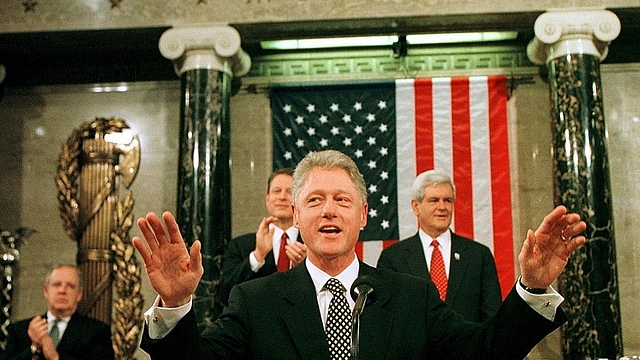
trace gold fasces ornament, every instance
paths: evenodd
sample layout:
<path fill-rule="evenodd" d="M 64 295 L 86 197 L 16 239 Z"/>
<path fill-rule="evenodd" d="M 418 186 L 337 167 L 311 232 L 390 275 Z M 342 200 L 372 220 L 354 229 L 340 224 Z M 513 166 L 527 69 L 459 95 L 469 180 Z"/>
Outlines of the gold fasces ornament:
<path fill-rule="evenodd" d="M 77 263 L 85 275 L 85 293 L 78 311 L 114 325 L 112 339 L 117 359 L 136 359 L 133 355 L 138 345 L 138 338 L 141 331 L 143 302 L 141 291 L 141 267 L 136 257 L 129 233 L 133 220 L 132 210 L 134 203 L 130 190 L 120 195 L 121 184 L 128 189 L 136 176 L 140 160 L 140 144 L 138 136 L 134 134 L 124 120 L 115 118 L 97 118 L 91 122 L 86 122 L 73 131 L 60 153 L 56 179 L 60 214 L 66 232 L 70 238 L 78 243 Z M 117 296 L 112 300 L 113 289 Z"/>

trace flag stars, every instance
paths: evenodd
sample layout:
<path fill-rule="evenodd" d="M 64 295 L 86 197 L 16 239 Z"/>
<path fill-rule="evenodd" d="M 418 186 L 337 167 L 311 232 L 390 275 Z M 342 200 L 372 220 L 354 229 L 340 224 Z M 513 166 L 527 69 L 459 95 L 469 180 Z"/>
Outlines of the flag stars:
<path fill-rule="evenodd" d="M 389 175 L 388 172 L 385 171 L 381 172 L 380 177 L 380 178 L 384 180 L 388 180 L 389 179 Z"/>
<path fill-rule="evenodd" d="M 342 117 L 342 120 L 346 123 L 350 123 L 352 120 L 350 115 L 346 114 Z"/>
<path fill-rule="evenodd" d="M 388 155 L 388 148 L 384 147 L 382 147 L 379 151 L 380 155 L 384 156 Z"/>
<path fill-rule="evenodd" d="M 363 133 L 363 129 L 361 125 L 360 127 L 359 125 L 354 128 L 354 132 L 357 134 L 361 134 Z"/>
<path fill-rule="evenodd" d="M 319 119 L 320 123 L 324 124 L 328 122 L 328 117 L 324 114 L 319 117 Z"/>
<path fill-rule="evenodd" d="M 370 193 L 376 193 L 377 191 L 377 186 L 375 184 L 371 184 L 368 189 Z"/>
<path fill-rule="evenodd" d="M 291 160 L 292 158 L 292 153 L 288 151 L 286 151 L 283 156 L 285 156 L 283 157 L 287 160 Z"/>
<path fill-rule="evenodd" d="M 328 140 L 324 138 L 322 138 L 319 142 L 320 146 L 323 147 L 327 147 L 328 145 Z"/>
<path fill-rule="evenodd" d="M 376 116 L 373 114 L 369 113 L 366 117 L 367 121 L 370 122 L 374 122 L 376 120 Z"/>
<path fill-rule="evenodd" d="M 377 210 L 373 209 L 370 209 L 369 214 L 370 217 L 373 218 L 377 217 Z"/>
<path fill-rule="evenodd" d="M 363 106 L 362 108 L 362 103 L 360 102 L 356 102 L 353 107 L 356 111 L 358 111 L 362 110 Z"/>
<path fill-rule="evenodd" d="M 315 112 L 315 105 L 313 104 L 308 104 L 306 108 L 309 113 L 311 113 Z"/>
<path fill-rule="evenodd" d="M 370 169 L 375 169 L 377 166 L 376 162 L 372 160 L 370 160 L 367 165 Z"/>
<path fill-rule="evenodd" d="M 309 136 L 313 136 L 317 133 L 316 132 L 315 128 L 309 128 L 308 127 L 307 132 Z"/>
<path fill-rule="evenodd" d="M 296 142 L 296 146 L 300 148 L 304 147 L 304 140 L 300 139 L 299 138 Z"/>
<path fill-rule="evenodd" d="M 343 140 L 343 144 L 346 146 L 351 146 L 352 144 L 352 139 L 348 138 L 346 138 Z"/>
<path fill-rule="evenodd" d="M 389 197 L 387 195 L 383 195 L 380 199 L 380 202 L 383 204 L 388 204 L 389 202 Z"/>
<path fill-rule="evenodd" d="M 331 134 L 335 135 L 339 135 L 340 131 L 340 129 L 339 128 L 334 126 L 334 128 L 333 126 L 331 130 L 330 129 Z"/>
<path fill-rule="evenodd" d="M 389 221 L 387 220 L 383 220 L 381 223 L 381 227 L 384 229 L 388 229 L 390 226 Z"/>
<path fill-rule="evenodd" d="M 370 137 L 367 139 L 367 143 L 370 145 L 375 145 L 376 143 L 376 138 L 374 137 Z"/>
<path fill-rule="evenodd" d="M 287 137 L 292 135 L 292 129 L 290 128 L 285 128 L 283 132 L 284 135 L 287 136 Z"/>
<path fill-rule="evenodd" d="M 286 113 L 290 113 L 292 110 L 292 106 L 289 104 L 287 104 L 283 106 L 283 111 Z"/>
<path fill-rule="evenodd" d="M 357 149 L 354 153 L 354 155 L 358 158 L 362 158 L 363 156 L 364 155 L 362 150 L 361 149 Z"/>
<path fill-rule="evenodd" d="M 378 108 L 383 109 L 385 109 L 387 106 L 386 101 L 382 101 L 382 100 L 377 104 Z"/>
<path fill-rule="evenodd" d="M 298 116 L 295 118 L 295 122 L 298 124 L 300 124 L 304 123 L 304 118 L 302 116 Z"/>
<path fill-rule="evenodd" d="M 384 132 L 388 131 L 388 126 L 385 124 L 381 124 L 378 128 L 380 132 L 384 133 Z"/>
<path fill-rule="evenodd" d="M 339 105 L 335 103 L 332 103 L 331 107 L 330 105 L 330 109 L 334 112 L 337 112 L 339 109 Z"/>

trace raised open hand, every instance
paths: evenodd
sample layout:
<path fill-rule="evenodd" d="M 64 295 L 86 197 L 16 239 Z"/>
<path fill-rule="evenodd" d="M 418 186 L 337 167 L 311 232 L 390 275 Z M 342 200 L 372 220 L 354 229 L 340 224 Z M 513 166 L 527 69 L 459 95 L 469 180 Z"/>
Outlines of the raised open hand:
<path fill-rule="evenodd" d="M 276 228 L 270 227 L 271 223 L 275 222 L 278 218 L 271 216 L 263 218 L 256 232 L 256 246 L 254 251 L 254 255 L 259 262 L 263 262 L 268 253 L 272 251 L 273 243 L 273 235 Z"/>
<path fill-rule="evenodd" d="M 152 212 L 137 220 L 137 224 L 144 238 L 144 243 L 141 238 L 136 236 L 132 240 L 134 246 L 142 257 L 151 284 L 162 300 L 162 307 L 176 307 L 187 303 L 196 289 L 204 271 L 202 264 L 201 247 L 200 242 L 196 240 L 189 251 L 182 237 L 176 221 L 171 212 L 163 212 L 161 221 L 155 213 Z M 166 231 L 163 225 L 162 220 L 166 226 Z"/>
<path fill-rule="evenodd" d="M 561 273 L 566 265 L 570 256 L 574 250 L 585 244 L 586 238 L 580 234 L 586 229 L 586 223 L 580 220 L 580 216 L 575 213 L 568 213 L 566 207 L 560 205 L 545 217 L 540 225 L 535 231 L 529 230 L 518 259 L 520 264 L 523 285 L 534 288 L 548 288 Z"/>

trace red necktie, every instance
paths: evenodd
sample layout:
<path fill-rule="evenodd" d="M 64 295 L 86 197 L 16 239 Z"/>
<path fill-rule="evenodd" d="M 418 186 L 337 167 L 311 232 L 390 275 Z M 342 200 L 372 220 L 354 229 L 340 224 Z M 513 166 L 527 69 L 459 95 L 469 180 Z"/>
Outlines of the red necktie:
<path fill-rule="evenodd" d="M 287 239 L 288 237 L 286 232 L 284 232 L 281 238 L 280 245 L 279 255 L 277 263 L 277 268 L 278 272 L 282 272 L 287 271 L 290 267 L 290 263 L 289 259 L 286 254 L 285 247 L 287 243 Z"/>
<path fill-rule="evenodd" d="M 435 284 L 439 292 L 440 297 L 443 301 L 446 299 L 447 287 L 447 278 L 442 254 L 438 246 L 438 241 L 434 239 L 431 244 L 434 248 L 432 254 L 430 268 L 430 276 L 432 280 Z"/>

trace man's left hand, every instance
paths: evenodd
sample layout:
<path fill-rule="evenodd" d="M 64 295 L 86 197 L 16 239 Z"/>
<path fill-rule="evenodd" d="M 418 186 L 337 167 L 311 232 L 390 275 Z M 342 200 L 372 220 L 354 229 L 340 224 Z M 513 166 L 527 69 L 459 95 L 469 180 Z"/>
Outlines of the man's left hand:
<path fill-rule="evenodd" d="M 572 252 L 586 243 L 586 238 L 582 235 L 578 235 L 586 229 L 586 223 L 580 220 L 579 214 L 573 213 L 568 213 L 566 207 L 560 205 L 547 215 L 535 231 L 529 230 L 521 251 L 518 258 L 521 271 L 523 285 L 533 288 L 548 288 L 562 272 L 567 263 Z"/>

